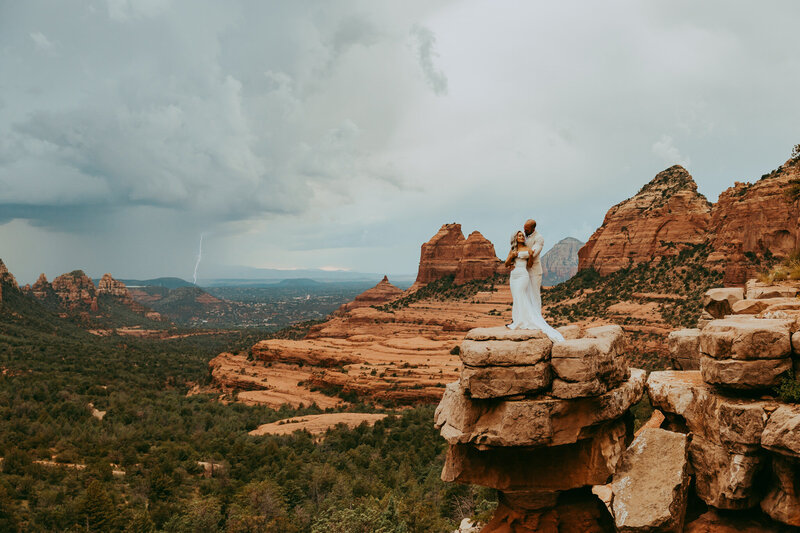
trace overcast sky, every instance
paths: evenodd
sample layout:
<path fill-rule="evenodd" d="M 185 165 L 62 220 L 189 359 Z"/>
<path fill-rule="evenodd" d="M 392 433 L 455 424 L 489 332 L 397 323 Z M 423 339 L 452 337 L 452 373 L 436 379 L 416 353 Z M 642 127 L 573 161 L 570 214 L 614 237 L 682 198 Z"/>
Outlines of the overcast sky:
<path fill-rule="evenodd" d="M 508 236 L 528 217 L 536 217 L 548 247 L 566 235 L 587 240 L 610 206 L 632 195 L 658 172 L 677 162 L 686 166 L 710 201 L 735 181 L 751 181 L 783 163 L 800 139 L 800 31 L 800 3 L 791 0 L 754 3 L 722 1 L 386 1 L 102 0 L 76 1 L 0 0 L 0 257 L 23 282 L 80 268 L 95 276 L 108 271 L 119 277 L 191 276 L 201 233 L 205 233 L 201 278 L 215 275 L 212 265 L 267 267 L 341 268 L 365 272 L 415 273 L 420 247 L 445 222 L 460 222 L 466 234 L 479 229 L 505 256 Z"/>

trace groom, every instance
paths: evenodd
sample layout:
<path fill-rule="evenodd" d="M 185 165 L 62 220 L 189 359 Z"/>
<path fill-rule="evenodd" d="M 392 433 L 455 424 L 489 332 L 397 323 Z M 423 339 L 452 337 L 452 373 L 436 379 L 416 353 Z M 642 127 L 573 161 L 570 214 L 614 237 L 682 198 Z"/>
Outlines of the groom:
<path fill-rule="evenodd" d="M 541 288 L 543 271 L 540 259 L 540 255 L 544 245 L 544 240 L 540 233 L 536 231 L 536 220 L 530 219 L 524 223 L 524 232 L 526 240 L 526 246 L 529 247 L 534 258 L 531 266 L 528 271 L 535 299 L 534 303 L 537 309 L 541 310 Z"/>

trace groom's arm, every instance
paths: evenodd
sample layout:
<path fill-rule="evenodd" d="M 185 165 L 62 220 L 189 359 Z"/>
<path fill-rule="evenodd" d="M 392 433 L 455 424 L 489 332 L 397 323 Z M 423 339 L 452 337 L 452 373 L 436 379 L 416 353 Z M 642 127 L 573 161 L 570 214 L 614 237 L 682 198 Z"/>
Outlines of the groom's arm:
<path fill-rule="evenodd" d="M 531 257 L 538 257 L 542 250 L 544 245 L 544 239 L 541 237 L 534 239 L 531 248 Z"/>

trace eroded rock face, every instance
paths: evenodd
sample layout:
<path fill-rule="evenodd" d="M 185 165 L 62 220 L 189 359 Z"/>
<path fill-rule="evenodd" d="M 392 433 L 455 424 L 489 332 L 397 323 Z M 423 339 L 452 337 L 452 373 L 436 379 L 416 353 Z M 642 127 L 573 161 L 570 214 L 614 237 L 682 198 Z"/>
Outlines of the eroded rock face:
<path fill-rule="evenodd" d="M 503 401 L 493 400 L 471 400 L 459 382 L 449 384 L 434 416 L 435 425 L 449 444 L 471 444 L 479 447 L 496 446 L 553 446 L 572 443 L 592 435 L 592 426 L 621 417 L 635 403 L 640 399 L 643 392 L 645 371 L 631 368 L 630 376 L 625 383 L 599 396 L 572 400 L 562 400 L 545 396 L 527 399 Z"/>
<path fill-rule="evenodd" d="M 721 394 L 702 380 L 700 372 L 694 371 L 662 371 L 651 373 L 647 381 L 648 395 L 653 406 L 664 412 L 680 416 L 685 422 L 691 432 L 728 449 L 740 453 L 758 453 L 761 446 L 761 436 L 770 412 L 777 407 L 776 401 L 744 399 Z"/>
<path fill-rule="evenodd" d="M 87 305 L 91 307 L 93 311 L 97 311 L 97 294 L 96 289 L 91 279 L 81 270 L 77 270 L 57 277 L 52 281 L 52 287 L 62 303 L 69 308 L 74 308 L 83 305 Z"/>
<path fill-rule="evenodd" d="M 442 474 L 443 481 L 473 484 L 494 488 L 503 491 L 522 491 L 551 492 L 563 491 L 578 487 L 603 483 L 612 475 L 625 447 L 626 426 L 623 421 L 609 423 L 598 429 L 594 436 L 574 443 L 551 447 L 529 448 L 508 447 L 479 450 L 470 445 L 459 444 L 450 446 Z"/>
<path fill-rule="evenodd" d="M 727 449 L 698 435 L 694 435 L 690 444 L 690 455 L 696 482 L 695 489 L 698 496 L 709 505 L 719 509 L 747 509 L 757 505 L 762 496 L 756 484 L 756 480 L 767 462 L 764 453 L 748 454 L 733 453 Z"/>
<path fill-rule="evenodd" d="M 543 272 L 543 285 L 548 286 L 552 286 L 567 280 L 574 276 L 578 270 L 578 251 L 585 243 L 571 237 L 567 237 L 558 242 L 549 250 L 541 256 L 541 260 Z"/>
<path fill-rule="evenodd" d="M 688 440 L 686 435 L 656 428 L 649 428 L 642 431 L 623 454 L 610 486 L 613 493 L 612 507 L 617 530 L 621 532 L 647 532 L 658 531 L 682 533 L 687 501 L 689 481 Z"/>
<path fill-rule="evenodd" d="M 704 295 L 702 301 L 703 309 L 713 317 L 718 319 L 733 313 L 733 306 L 744 298 L 744 289 L 740 288 L 713 288 L 708 290 Z"/>
<path fill-rule="evenodd" d="M 760 504 L 761 509 L 769 516 L 775 520 L 793 526 L 800 527 L 800 466 L 797 460 L 779 456 L 773 456 L 771 467 L 771 477 L 769 490 Z"/>
<path fill-rule="evenodd" d="M 503 493 L 499 494 L 497 509 L 489 523 L 482 529 L 480 533 L 564 533 L 568 532 L 593 533 L 610 533 L 615 530 L 610 517 L 600 501 L 585 490 L 575 490 L 560 495 L 555 506 L 530 510 L 517 505 L 516 501 L 510 499 Z"/>
<path fill-rule="evenodd" d="M 800 406 L 796 405 L 780 405 L 771 415 L 763 430 L 761 442 L 764 447 L 780 454 L 796 458 L 800 458 Z"/>
<path fill-rule="evenodd" d="M 715 359 L 702 354 L 700 361 L 700 368 L 703 379 L 707 382 L 721 387 L 744 390 L 772 388 L 778 385 L 782 378 L 792 370 L 792 361 L 790 357 L 779 359 L 747 360 L 733 359 Z"/>
<path fill-rule="evenodd" d="M 677 370 L 699 370 L 700 349 L 699 345 L 700 335 L 700 329 L 684 329 L 671 332 L 668 337 L 668 345 L 672 367 Z"/>
<path fill-rule="evenodd" d="M 450 275 L 454 275 L 456 283 L 462 283 L 469 280 L 485 278 L 492 275 L 501 268 L 502 263 L 496 256 L 493 245 L 478 232 L 473 232 L 468 239 L 464 238 L 460 224 L 445 224 L 440 229 L 430 240 L 422 245 L 418 274 L 414 287 L 418 287 Z"/>
<path fill-rule="evenodd" d="M 709 227 L 713 236 L 712 247 L 717 253 L 715 258 L 709 257 L 709 262 L 724 261 L 740 248 L 742 252 L 751 252 L 761 257 L 768 250 L 776 256 L 785 257 L 800 245 L 800 227 L 797 222 L 800 215 L 800 202 L 787 199 L 786 192 L 791 180 L 800 178 L 800 162 L 789 160 L 775 172 L 752 184 L 740 183 L 722 192 L 712 211 Z M 736 264 L 726 265 L 726 269 L 739 273 L 735 278 L 726 274 L 726 283 L 743 283 L 749 277 L 754 277 L 756 266 L 741 254 Z"/>
<path fill-rule="evenodd" d="M 609 210 L 602 224 L 579 252 L 579 270 L 592 268 L 604 275 L 643 261 L 649 261 L 656 257 L 672 256 L 679 252 L 682 244 L 699 244 L 705 240 L 711 215 L 711 205 L 704 196 L 698 193 L 696 184 L 689 173 L 677 164 L 659 173 L 633 197 L 616 205 Z"/>
<path fill-rule="evenodd" d="M 499 398 L 521 394 L 528 394 L 538 392 L 548 388 L 551 383 L 552 377 L 550 365 L 546 362 L 541 362 L 531 365 L 519 366 L 463 367 L 460 377 L 462 385 L 471 398 L 480 399 Z"/>
<path fill-rule="evenodd" d="M 130 300 L 131 296 L 127 288 L 124 283 L 113 278 L 110 273 L 105 273 L 99 282 L 97 289 L 97 294 L 103 294 L 126 300 Z"/>
<path fill-rule="evenodd" d="M 747 299 L 759 299 L 792 298 L 796 298 L 800 291 L 795 287 L 776 285 L 769 285 L 753 284 L 747 288 Z"/>
<path fill-rule="evenodd" d="M 605 326 L 587 329 L 586 337 L 558 342 L 553 345 L 551 363 L 556 377 L 553 382 L 552 394 L 559 398 L 568 399 L 600 395 L 620 385 L 627 378 L 627 360 L 624 353 L 626 346 L 623 330 L 618 326 Z"/>

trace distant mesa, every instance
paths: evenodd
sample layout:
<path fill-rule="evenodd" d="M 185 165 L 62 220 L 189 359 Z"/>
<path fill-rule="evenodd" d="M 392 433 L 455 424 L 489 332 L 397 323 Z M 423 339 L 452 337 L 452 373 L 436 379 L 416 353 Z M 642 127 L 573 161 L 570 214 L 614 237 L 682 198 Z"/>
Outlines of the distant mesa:
<path fill-rule="evenodd" d="M 578 252 L 585 243 L 573 237 L 567 237 L 556 243 L 552 248 L 542 255 L 541 261 L 543 270 L 543 285 L 548 286 L 553 286 L 563 282 L 573 277 L 578 272 Z"/>
<path fill-rule="evenodd" d="M 281 280 L 278 284 L 279 286 L 290 287 L 297 287 L 318 286 L 322 284 L 321 282 L 308 278 L 290 278 Z"/>
<path fill-rule="evenodd" d="M 495 274 L 502 268 L 502 262 L 497 258 L 493 244 L 477 231 L 470 234 L 468 238 L 464 237 L 460 224 L 453 223 L 443 225 L 437 233 L 427 242 L 422 245 L 421 250 L 418 274 L 412 290 L 434 281 L 453 275 L 455 283 L 464 283 L 471 280 L 486 278 Z"/>

